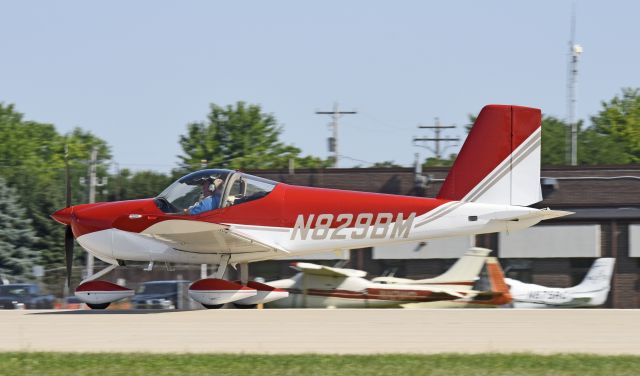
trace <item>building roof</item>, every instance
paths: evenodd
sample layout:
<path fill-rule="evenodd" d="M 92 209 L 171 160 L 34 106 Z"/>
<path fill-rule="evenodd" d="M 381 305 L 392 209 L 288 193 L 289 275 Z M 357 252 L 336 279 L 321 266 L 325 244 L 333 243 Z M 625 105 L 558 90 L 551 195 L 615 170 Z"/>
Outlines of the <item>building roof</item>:
<path fill-rule="evenodd" d="M 640 208 L 640 165 L 627 165 L 623 166 L 574 166 L 544 167 L 541 172 L 544 200 L 535 207 L 551 207 L 555 209 L 600 208 Z M 449 168 L 426 168 L 422 174 L 429 181 L 424 188 L 416 183 L 416 176 L 413 168 L 360 168 L 338 169 L 297 169 L 293 174 L 286 170 L 263 170 L 250 172 L 256 175 L 290 184 L 350 190 L 430 197 L 436 196 Z M 596 214 L 611 215 L 618 212 L 620 215 L 636 217 L 633 211 L 618 210 L 614 212 L 608 211 L 598 211 L 584 212 L 580 215 Z"/>

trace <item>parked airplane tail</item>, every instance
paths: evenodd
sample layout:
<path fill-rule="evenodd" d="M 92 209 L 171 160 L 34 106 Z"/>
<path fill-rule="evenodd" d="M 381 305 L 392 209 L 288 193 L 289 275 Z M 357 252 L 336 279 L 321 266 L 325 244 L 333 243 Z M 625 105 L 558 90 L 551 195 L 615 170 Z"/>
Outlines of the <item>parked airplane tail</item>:
<path fill-rule="evenodd" d="M 490 285 L 491 291 L 494 295 L 491 301 L 492 304 L 499 305 L 509 304 L 512 300 L 509 287 L 506 283 L 504 273 L 497 258 L 493 257 L 488 257 L 486 263 L 487 273 Z"/>
<path fill-rule="evenodd" d="M 475 122 L 437 197 L 441 199 L 485 203 L 527 206 L 542 200 L 540 181 L 541 110 L 533 108 L 507 105 L 487 105 L 482 109 Z"/>
<path fill-rule="evenodd" d="M 569 289 L 574 293 L 605 291 L 605 300 L 610 288 L 610 284 L 614 269 L 615 263 L 615 258 L 597 258 L 589 270 L 587 274 L 580 284 L 579 284 Z"/>
<path fill-rule="evenodd" d="M 453 266 L 444 273 L 434 278 L 411 281 L 411 283 L 422 284 L 464 284 L 473 285 L 480 273 L 485 263 L 487 257 L 491 250 L 477 247 L 472 247 L 462 257 L 455 262 Z"/>

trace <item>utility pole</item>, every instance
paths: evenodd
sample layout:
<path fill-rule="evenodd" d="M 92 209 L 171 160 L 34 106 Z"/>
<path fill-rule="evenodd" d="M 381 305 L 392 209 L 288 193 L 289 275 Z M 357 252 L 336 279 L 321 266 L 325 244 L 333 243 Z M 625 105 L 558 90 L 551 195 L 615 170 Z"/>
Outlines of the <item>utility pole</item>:
<path fill-rule="evenodd" d="M 208 274 L 208 265 L 206 264 L 201 264 L 200 275 L 201 275 L 201 279 L 203 279 L 207 278 Z M 201 169 L 206 169 L 208 164 L 208 160 L 204 159 L 201 159 L 200 163 L 202 164 L 200 165 Z"/>
<path fill-rule="evenodd" d="M 426 138 L 414 137 L 413 140 L 415 146 L 424 147 L 433 152 L 435 156 L 438 160 L 442 159 L 442 154 L 447 148 L 456 145 L 448 145 L 441 149 L 441 142 L 459 142 L 460 138 L 441 137 L 441 133 L 443 129 L 452 129 L 457 127 L 455 125 L 445 126 L 441 125 L 439 118 L 436 117 L 433 126 L 418 126 L 418 128 L 423 129 L 433 129 L 434 131 L 435 137 L 431 138 Z M 416 144 L 418 142 L 432 142 L 435 144 L 435 148 L 423 145 Z"/>
<path fill-rule="evenodd" d="M 81 185 L 87 186 L 87 198 L 89 203 L 95 203 L 96 199 L 96 187 L 106 186 L 107 182 L 107 178 L 103 177 L 99 183 L 97 178 L 98 150 L 98 146 L 93 146 L 90 153 L 90 158 L 88 161 L 88 166 L 87 177 L 80 177 L 79 181 Z M 87 277 L 93 275 L 94 265 L 94 256 L 87 252 L 86 270 L 85 271 Z M 103 194 L 108 193 L 104 189 Z"/>
<path fill-rule="evenodd" d="M 337 168 L 339 162 L 338 139 L 338 122 L 339 118 L 343 115 L 350 114 L 356 114 L 356 111 L 339 111 L 337 102 L 335 102 L 333 107 L 333 111 L 316 111 L 315 114 L 324 114 L 331 115 L 333 121 L 328 125 L 332 131 L 332 137 L 328 138 L 328 146 L 329 152 L 333 153 L 334 165 L 333 167 Z"/>
<path fill-rule="evenodd" d="M 567 162 L 574 166 L 577 165 L 577 122 L 575 118 L 576 108 L 576 97 L 575 93 L 577 82 L 577 72 L 578 58 L 583 51 L 583 47 L 578 44 L 574 43 L 575 37 L 576 20 L 575 11 L 575 2 L 572 6 L 572 12 L 570 38 L 569 45 L 570 49 L 569 54 L 569 58 L 567 84 L 567 118 L 569 130 L 567 140 L 566 156 Z"/>
<path fill-rule="evenodd" d="M 89 203 L 95 203 L 96 188 L 97 182 L 96 169 L 97 171 L 97 160 L 98 150 L 96 146 L 93 146 L 91 152 L 90 156 L 89 169 L 89 182 L 88 186 L 89 192 Z M 87 253 L 86 269 L 87 277 L 93 275 L 94 269 L 94 257 L 91 253 Z"/>

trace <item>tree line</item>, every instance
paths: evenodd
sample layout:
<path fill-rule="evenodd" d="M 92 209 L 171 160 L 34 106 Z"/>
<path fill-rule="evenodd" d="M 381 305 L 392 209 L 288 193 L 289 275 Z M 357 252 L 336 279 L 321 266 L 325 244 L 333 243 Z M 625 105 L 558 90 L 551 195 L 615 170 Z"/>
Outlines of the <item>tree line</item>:
<path fill-rule="evenodd" d="M 65 159 L 69 164 L 74 204 L 86 203 L 88 187 L 82 184 L 80 177 L 86 180 L 92 148 L 98 150 L 97 173 L 99 179 L 108 178 L 108 183 L 98 190 L 97 201 L 110 201 L 153 197 L 178 177 L 188 172 L 202 168 L 257 169 L 285 169 L 292 160 L 296 168 L 326 168 L 332 166 L 332 160 L 311 156 L 303 156 L 300 149 L 281 140 L 282 129 L 274 115 L 263 111 L 259 105 L 239 103 L 223 106 L 211 104 L 207 118 L 202 121 L 187 124 L 185 133 L 178 140 L 182 150 L 179 165 L 168 174 L 152 171 L 110 170 L 111 148 L 105 141 L 85 130 L 77 128 L 66 134 L 59 133 L 53 124 L 27 120 L 10 104 L 0 103 L 0 277 L 31 278 L 31 265 L 43 265 L 47 271 L 44 282 L 58 283 L 63 280 L 63 227 L 53 221 L 49 214 L 65 206 Z M 621 164 L 640 163 L 640 90 L 627 88 L 609 101 L 603 101 L 601 110 L 590 118 L 591 125 L 578 124 L 578 161 L 580 165 Z M 567 141 L 568 124 L 559 118 L 545 115 L 542 122 L 542 165 L 565 165 Z M 427 158 L 424 167 L 450 165 L 456 156 L 443 159 Z M 397 167 L 393 161 L 380 161 L 374 167 Z M 85 253 L 79 252 L 77 258 L 83 258 Z"/>

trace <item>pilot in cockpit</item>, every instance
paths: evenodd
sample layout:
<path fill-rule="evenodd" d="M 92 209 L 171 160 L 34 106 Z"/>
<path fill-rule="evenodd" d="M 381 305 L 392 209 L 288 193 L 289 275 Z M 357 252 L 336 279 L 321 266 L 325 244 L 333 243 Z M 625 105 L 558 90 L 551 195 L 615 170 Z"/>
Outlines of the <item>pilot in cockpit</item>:
<path fill-rule="evenodd" d="M 220 191 L 224 181 L 219 178 L 207 178 L 202 181 L 202 196 L 200 200 L 188 208 L 184 209 L 184 213 L 193 215 L 198 214 L 218 208 L 220 203 Z"/>

